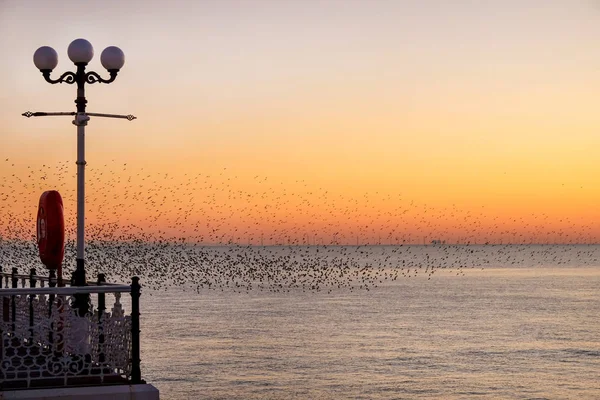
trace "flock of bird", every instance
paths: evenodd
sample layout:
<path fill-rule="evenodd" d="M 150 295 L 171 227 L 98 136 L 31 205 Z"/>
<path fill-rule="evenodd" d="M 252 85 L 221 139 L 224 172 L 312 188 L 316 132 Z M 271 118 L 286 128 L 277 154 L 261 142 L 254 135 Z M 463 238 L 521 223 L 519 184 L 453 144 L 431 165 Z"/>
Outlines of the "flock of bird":
<path fill-rule="evenodd" d="M 487 217 L 483 211 L 436 208 L 406 200 L 400 194 L 366 193 L 353 197 L 309 185 L 305 181 L 279 182 L 260 176 L 238 176 L 224 168 L 207 173 L 160 173 L 115 163 L 86 169 L 86 267 L 89 281 L 99 272 L 105 273 L 109 281 L 125 282 L 135 275 L 140 276 L 144 286 L 158 290 L 176 286 L 194 290 L 272 291 L 279 292 L 293 291 L 371 290 L 401 278 L 431 279 L 438 274 L 461 276 L 470 268 L 534 265 L 597 265 L 600 249 L 594 245 L 593 224 L 563 218 L 550 230 L 548 215 L 517 217 L 505 222 L 499 217 Z M 39 196 L 44 190 L 59 189 L 65 205 L 67 242 L 65 252 L 64 274 L 69 274 L 75 267 L 75 211 L 76 200 L 74 163 L 66 161 L 51 165 L 21 166 L 6 158 L 0 166 L 0 267 L 17 266 L 23 274 L 33 267 L 41 269 L 35 239 L 35 220 Z M 529 243 L 539 241 L 581 244 L 577 246 L 536 246 Z M 433 240 L 451 238 L 452 244 L 423 245 Z"/>

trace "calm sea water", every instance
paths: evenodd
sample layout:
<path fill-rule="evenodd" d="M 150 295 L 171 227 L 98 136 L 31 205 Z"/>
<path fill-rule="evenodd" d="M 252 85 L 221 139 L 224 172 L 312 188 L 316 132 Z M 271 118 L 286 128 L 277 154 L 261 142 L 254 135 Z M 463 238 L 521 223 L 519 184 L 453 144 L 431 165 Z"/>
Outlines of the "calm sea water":
<path fill-rule="evenodd" d="M 485 248 L 480 255 L 485 268 L 471 268 L 461 273 L 441 271 L 429 279 L 427 275 L 384 281 L 373 290 L 335 290 L 330 293 L 295 290 L 283 293 L 252 290 L 247 293 L 203 289 L 200 293 L 173 288 L 165 292 L 144 291 L 142 299 L 142 374 L 145 379 L 160 389 L 162 399 L 478 399 L 600 399 L 600 263 L 595 259 L 600 252 L 598 247 L 559 246 L 541 256 L 527 246 L 519 246 L 512 255 L 510 248 L 490 262 L 485 256 Z M 412 259 L 426 256 L 425 249 L 411 252 Z"/>

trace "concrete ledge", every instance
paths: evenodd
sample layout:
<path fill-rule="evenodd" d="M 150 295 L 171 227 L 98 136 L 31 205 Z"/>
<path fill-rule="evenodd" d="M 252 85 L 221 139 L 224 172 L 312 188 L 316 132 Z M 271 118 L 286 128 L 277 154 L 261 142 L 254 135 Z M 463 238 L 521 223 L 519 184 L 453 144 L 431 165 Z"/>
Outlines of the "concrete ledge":
<path fill-rule="evenodd" d="M 20 390 L 0 391 L 0 400 L 69 400 L 73 399 L 92 400 L 103 400 L 107 399 L 116 400 L 159 400 L 159 390 L 149 384 L 141 384 L 139 385 L 93 386 L 89 387 L 65 388 L 43 389 Z"/>

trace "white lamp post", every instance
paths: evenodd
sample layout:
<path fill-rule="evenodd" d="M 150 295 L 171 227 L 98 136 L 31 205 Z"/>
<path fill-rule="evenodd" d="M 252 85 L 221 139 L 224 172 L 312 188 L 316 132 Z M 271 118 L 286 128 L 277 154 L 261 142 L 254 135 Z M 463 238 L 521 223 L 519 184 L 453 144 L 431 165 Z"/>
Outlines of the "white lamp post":
<path fill-rule="evenodd" d="M 106 68 L 110 75 L 110 79 L 104 79 L 94 71 L 85 72 L 86 66 L 92 59 L 94 55 L 94 50 L 90 42 L 84 39 L 76 39 L 69 46 L 67 51 L 69 59 L 77 66 L 76 72 L 65 72 L 56 80 L 51 79 L 50 75 L 58 63 L 58 54 L 53 48 L 46 46 L 41 47 L 36 50 L 33 57 L 34 64 L 41 72 L 46 81 L 52 84 L 60 83 L 77 84 L 76 113 L 71 112 L 63 113 L 26 112 L 22 115 L 29 117 L 34 116 L 71 115 L 76 116 L 73 122 L 77 127 L 77 244 L 77 253 L 76 257 L 77 267 L 75 274 L 75 285 L 81 286 L 85 285 L 84 248 L 85 180 L 85 127 L 91 116 L 122 118 L 130 120 L 136 119 L 131 115 L 124 116 L 108 114 L 86 113 L 85 84 L 103 83 L 108 84 L 115 80 L 118 72 L 123 67 L 125 60 L 124 54 L 118 47 L 112 46 L 105 48 L 101 55 L 101 64 Z M 82 306 L 81 313 L 85 314 L 87 307 Z"/>

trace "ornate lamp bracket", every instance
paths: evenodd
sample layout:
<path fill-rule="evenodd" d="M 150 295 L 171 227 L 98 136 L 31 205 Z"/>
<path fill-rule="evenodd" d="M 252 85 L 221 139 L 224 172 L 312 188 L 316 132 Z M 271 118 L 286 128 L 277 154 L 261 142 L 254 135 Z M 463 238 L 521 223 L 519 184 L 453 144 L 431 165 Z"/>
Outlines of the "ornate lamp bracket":
<path fill-rule="evenodd" d="M 93 71 L 87 72 L 85 75 L 85 82 L 90 84 L 99 83 L 103 83 L 107 84 L 112 82 L 116 79 L 118 71 L 119 70 L 109 70 L 110 75 L 110 79 L 104 79 L 97 73 Z"/>
<path fill-rule="evenodd" d="M 76 82 L 77 80 L 77 75 L 74 73 L 69 71 L 62 74 L 58 79 L 54 80 L 50 78 L 51 70 L 41 70 L 42 74 L 44 78 L 47 82 L 52 84 L 63 83 L 72 84 Z"/>

